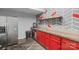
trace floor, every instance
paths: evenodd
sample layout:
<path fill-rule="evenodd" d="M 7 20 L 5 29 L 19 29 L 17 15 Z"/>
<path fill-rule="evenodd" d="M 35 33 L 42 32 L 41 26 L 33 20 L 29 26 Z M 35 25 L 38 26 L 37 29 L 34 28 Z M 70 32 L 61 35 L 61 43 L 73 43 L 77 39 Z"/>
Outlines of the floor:
<path fill-rule="evenodd" d="M 30 38 L 28 39 L 22 39 L 18 41 L 20 42 L 16 45 L 11 46 L 7 47 L 7 50 L 45 50 L 45 48 L 44 48 L 34 40 Z"/>

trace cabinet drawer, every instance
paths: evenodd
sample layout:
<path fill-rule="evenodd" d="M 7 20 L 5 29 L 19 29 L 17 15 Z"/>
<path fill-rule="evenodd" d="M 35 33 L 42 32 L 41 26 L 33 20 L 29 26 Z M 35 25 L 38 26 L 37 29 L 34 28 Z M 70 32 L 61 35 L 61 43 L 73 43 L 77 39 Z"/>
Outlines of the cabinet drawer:
<path fill-rule="evenodd" d="M 45 48 L 45 41 L 43 37 L 40 41 L 40 42 Z"/>
<path fill-rule="evenodd" d="M 60 45 L 57 43 L 53 41 L 50 41 L 50 50 L 60 50 Z"/>
<path fill-rule="evenodd" d="M 46 36 L 45 41 L 45 46 L 48 50 L 50 47 L 50 41 L 49 36 Z"/>
<path fill-rule="evenodd" d="M 74 47 L 74 46 L 63 43 L 62 42 L 61 49 L 64 50 L 77 50 L 79 48 Z"/>
<path fill-rule="evenodd" d="M 49 37 L 50 41 L 50 50 L 60 50 L 60 37 L 59 36 L 51 35 L 50 33 Z"/>
<path fill-rule="evenodd" d="M 40 41 L 41 39 L 41 43 L 44 47 L 45 45 L 45 32 L 41 32 L 41 36 L 40 34 L 41 38 Z"/>
<path fill-rule="evenodd" d="M 67 39 L 63 38 L 61 44 L 61 49 L 66 50 L 77 50 L 78 48 L 77 47 L 78 43 L 74 41 Z"/>
<path fill-rule="evenodd" d="M 49 36 L 48 32 L 47 34 L 46 32 L 44 38 L 45 42 L 45 46 L 48 50 L 49 48 L 50 43 L 49 40 L 50 42 Z"/>
<path fill-rule="evenodd" d="M 76 47 L 77 42 L 67 39 L 62 39 L 62 43 L 64 43 L 68 45 L 70 45 Z"/>
<path fill-rule="evenodd" d="M 60 40 L 61 38 L 59 36 L 51 35 L 50 34 L 49 38 L 54 41 L 60 44 Z"/>

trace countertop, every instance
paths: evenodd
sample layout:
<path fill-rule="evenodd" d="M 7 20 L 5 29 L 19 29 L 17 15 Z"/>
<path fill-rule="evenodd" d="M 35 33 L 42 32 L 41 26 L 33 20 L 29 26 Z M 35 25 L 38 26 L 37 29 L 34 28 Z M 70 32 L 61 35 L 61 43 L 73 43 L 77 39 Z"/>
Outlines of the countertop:
<path fill-rule="evenodd" d="M 47 33 L 56 35 L 62 37 L 72 40 L 79 42 L 79 31 L 73 30 L 61 29 L 62 30 L 57 29 L 53 29 L 43 28 L 36 28 L 34 29 L 39 30 Z"/>

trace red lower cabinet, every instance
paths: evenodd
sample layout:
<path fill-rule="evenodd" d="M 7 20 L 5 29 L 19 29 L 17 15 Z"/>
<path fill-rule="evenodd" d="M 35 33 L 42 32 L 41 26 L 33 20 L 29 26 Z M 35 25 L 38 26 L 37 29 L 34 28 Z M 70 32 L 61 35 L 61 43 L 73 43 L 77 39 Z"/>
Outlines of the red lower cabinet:
<path fill-rule="evenodd" d="M 49 34 L 47 33 L 45 33 L 45 46 L 48 50 L 50 47 L 50 43 Z"/>
<path fill-rule="evenodd" d="M 39 31 L 37 31 L 36 34 L 36 40 L 43 46 L 47 49 L 50 50 L 79 50 L 79 42 L 72 41 L 72 40 L 61 37 L 51 34 L 45 32 Z"/>
<path fill-rule="evenodd" d="M 45 47 L 48 49 L 50 49 L 50 44 L 49 39 L 46 39 Z"/>
<path fill-rule="evenodd" d="M 40 44 L 41 42 L 41 37 L 42 39 L 41 34 L 41 33 L 42 32 L 38 31 L 36 33 L 36 39 Z"/>
<path fill-rule="evenodd" d="M 41 31 L 37 31 L 36 34 L 36 40 L 43 46 L 47 49 L 49 49 L 49 45 L 50 41 L 49 43 L 50 38 L 49 40 L 49 34 Z"/>
<path fill-rule="evenodd" d="M 54 35 L 50 35 L 50 50 L 60 50 L 60 37 Z"/>
<path fill-rule="evenodd" d="M 60 50 L 60 45 L 53 41 L 51 41 L 50 44 L 50 50 Z"/>
<path fill-rule="evenodd" d="M 40 40 L 41 36 L 39 35 L 41 35 L 40 31 L 37 31 L 37 40 Z"/>
<path fill-rule="evenodd" d="M 79 51 L 79 42 L 77 42 L 76 46 Z"/>
<path fill-rule="evenodd" d="M 77 45 L 78 43 L 74 41 L 68 39 L 62 38 L 61 45 L 61 49 L 64 50 L 78 50 Z"/>
<path fill-rule="evenodd" d="M 37 31 L 36 36 L 36 40 L 43 46 L 47 49 L 50 50 L 60 50 L 60 37 L 50 34 L 40 31 Z"/>
<path fill-rule="evenodd" d="M 41 43 L 44 47 L 45 45 L 45 33 L 43 32 L 42 31 L 40 37 L 41 35 Z"/>

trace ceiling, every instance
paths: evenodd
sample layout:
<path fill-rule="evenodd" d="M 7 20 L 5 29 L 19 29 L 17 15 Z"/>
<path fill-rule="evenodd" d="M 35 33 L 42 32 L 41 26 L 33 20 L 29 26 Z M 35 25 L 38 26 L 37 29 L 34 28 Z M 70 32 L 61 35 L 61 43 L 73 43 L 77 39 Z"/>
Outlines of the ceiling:
<path fill-rule="evenodd" d="M 39 8 L 40 9 L 35 8 L 37 9 L 33 8 L 0 8 L 0 10 L 4 11 L 2 10 L 7 11 L 8 11 L 12 12 L 10 11 L 14 12 L 23 13 L 21 14 L 25 13 L 24 14 L 28 13 L 29 14 L 36 15 L 41 13 L 45 11 L 44 10 Z"/>

